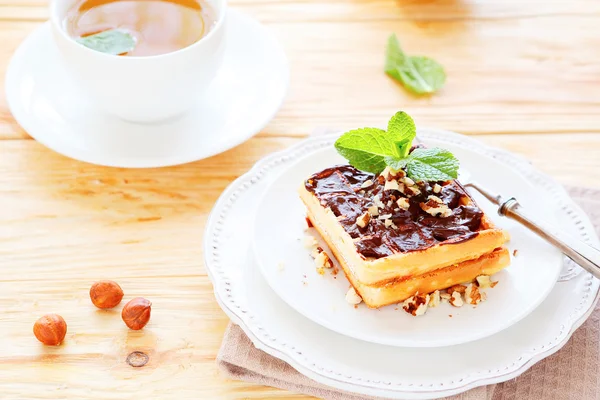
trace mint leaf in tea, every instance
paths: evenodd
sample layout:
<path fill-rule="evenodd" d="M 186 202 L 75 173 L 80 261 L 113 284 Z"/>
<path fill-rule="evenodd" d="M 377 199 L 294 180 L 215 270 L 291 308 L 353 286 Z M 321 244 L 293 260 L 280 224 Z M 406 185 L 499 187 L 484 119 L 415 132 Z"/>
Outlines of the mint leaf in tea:
<path fill-rule="evenodd" d="M 129 56 L 154 56 L 176 51 L 189 46 L 200 40 L 209 32 L 216 21 L 216 13 L 206 0 L 80 0 L 68 12 L 65 22 L 65 28 L 69 35 L 82 44 L 95 50 L 109 54 Z"/>
<path fill-rule="evenodd" d="M 105 53 L 115 55 L 119 55 L 128 53 L 135 49 L 136 41 L 132 35 L 126 32 L 118 30 L 110 30 L 83 37 L 77 39 L 78 42 L 91 49 Z"/>

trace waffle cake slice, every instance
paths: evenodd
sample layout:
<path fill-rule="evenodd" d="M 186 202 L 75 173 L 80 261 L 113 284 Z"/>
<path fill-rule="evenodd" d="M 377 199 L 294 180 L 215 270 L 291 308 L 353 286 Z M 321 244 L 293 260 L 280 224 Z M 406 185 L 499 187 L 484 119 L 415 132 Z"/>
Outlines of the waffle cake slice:
<path fill-rule="evenodd" d="M 458 181 L 416 183 L 406 177 L 403 171 L 395 171 L 388 168 L 378 175 L 363 172 L 349 165 L 342 165 L 326 169 L 309 177 L 299 189 L 300 196 L 307 208 L 308 218 L 330 247 L 352 285 L 368 306 L 377 307 L 401 301 L 417 293 L 427 293 L 472 280 L 479 275 L 490 275 L 509 265 L 509 251 L 502 246 L 508 239 L 507 233 L 495 227 Z"/>

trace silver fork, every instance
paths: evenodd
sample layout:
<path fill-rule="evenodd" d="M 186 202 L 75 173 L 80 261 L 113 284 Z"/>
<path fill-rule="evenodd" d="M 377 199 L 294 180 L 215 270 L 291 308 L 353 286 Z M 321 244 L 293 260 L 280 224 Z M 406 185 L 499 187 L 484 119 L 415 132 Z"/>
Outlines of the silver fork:
<path fill-rule="evenodd" d="M 466 179 L 461 175 L 459 179 L 463 186 L 472 188 L 476 190 L 494 204 L 498 206 L 498 215 L 510 218 L 520 223 L 547 241 L 558 248 L 568 257 L 587 271 L 600 280 L 600 251 L 579 239 L 552 226 L 534 221 L 528 217 L 525 210 L 518 202 L 516 198 L 512 197 L 506 199 L 502 196 L 493 193 L 479 184 Z"/>

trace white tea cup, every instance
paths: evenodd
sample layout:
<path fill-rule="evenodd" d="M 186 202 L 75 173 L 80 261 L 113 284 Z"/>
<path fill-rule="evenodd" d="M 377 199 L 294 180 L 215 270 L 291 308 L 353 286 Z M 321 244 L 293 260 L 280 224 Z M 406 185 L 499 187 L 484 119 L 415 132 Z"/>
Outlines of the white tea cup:
<path fill-rule="evenodd" d="M 216 0 L 208 1 L 216 13 L 216 21 L 210 32 L 195 43 L 185 48 L 169 53 L 146 57 L 116 56 L 93 50 L 79 43 L 67 33 L 65 21 L 68 11 L 76 4 L 78 0 L 52 0 L 50 4 L 51 21 L 54 39 L 68 72 L 85 95 L 102 110 L 128 121 L 149 123 L 164 120 L 183 114 L 192 108 L 217 74 L 223 57 L 225 42 L 225 28 L 227 8 L 226 0 Z"/>

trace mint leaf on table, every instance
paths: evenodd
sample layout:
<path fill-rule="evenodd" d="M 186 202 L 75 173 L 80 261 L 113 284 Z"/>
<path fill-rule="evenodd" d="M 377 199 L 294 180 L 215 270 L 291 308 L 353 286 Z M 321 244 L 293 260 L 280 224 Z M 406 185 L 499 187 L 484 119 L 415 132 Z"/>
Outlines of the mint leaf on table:
<path fill-rule="evenodd" d="M 398 66 L 403 65 L 406 60 L 406 56 L 402 50 L 399 43 L 396 35 L 392 34 L 388 39 L 386 51 L 385 72 L 393 78 L 401 82 L 402 82 L 402 78 L 398 70 Z"/>
<path fill-rule="evenodd" d="M 404 86 L 416 94 L 426 94 L 433 93 L 440 89 L 444 84 L 446 79 L 446 75 L 442 66 L 434 60 L 430 58 L 422 56 L 409 57 L 407 62 L 401 67 L 399 67 L 399 73 Z"/>
<path fill-rule="evenodd" d="M 375 128 L 363 128 L 344 133 L 336 142 L 334 146 L 339 153 L 348 160 L 351 165 L 361 170 L 373 173 L 380 173 L 386 166 L 384 159 L 385 156 L 399 156 L 395 143 L 390 136 L 383 130 Z"/>
<path fill-rule="evenodd" d="M 404 168 L 408 176 L 415 181 L 445 181 L 458 178 L 459 161 L 450 151 L 438 148 L 418 148 L 413 150 L 411 154 L 405 158 L 386 157 L 385 161 L 390 167 L 398 170 Z"/>
<path fill-rule="evenodd" d="M 88 36 L 77 38 L 76 41 L 81 44 L 91 49 L 107 54 L 118 55 L 128 53 L 134 49 L 136 45 L 136 40 L 132 35 L 124 31 L 113 29 L 115 30 L 109 30 Z"/>
<path fill-rule="evenodd" d="M 445 85 L 446 75 L 443 67 L 437 62 L 429 57 L 421 56 L 407 56 L 402 50 L 395 34 L 392 34 L 388 40 L 386 53 L 385 72 L 393 78 L 403 84 L 404 87 L 416 94 L 427 94 L 434 93 Z"/>

